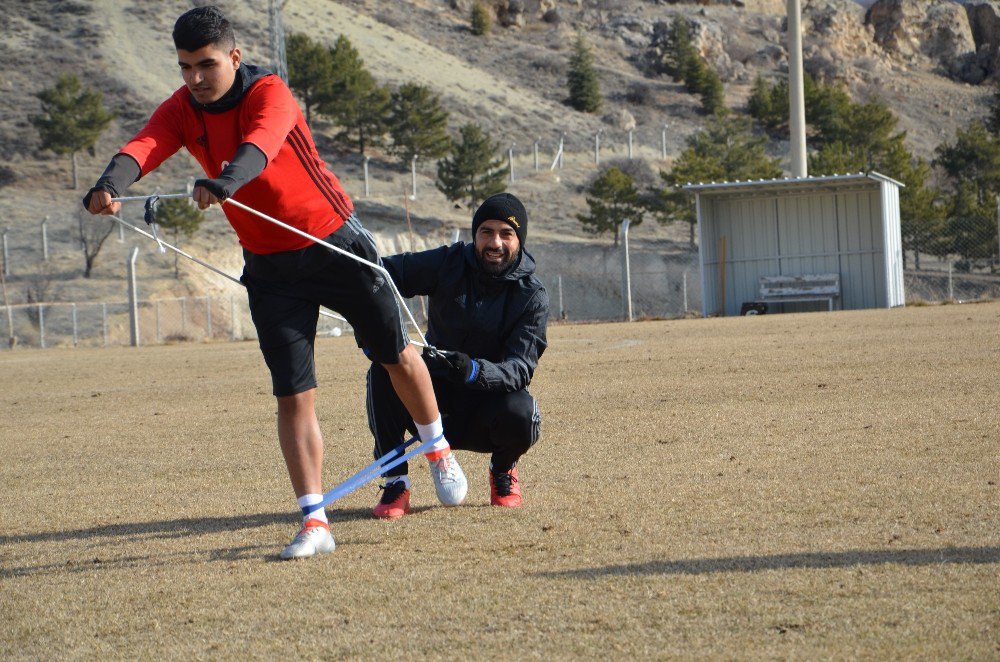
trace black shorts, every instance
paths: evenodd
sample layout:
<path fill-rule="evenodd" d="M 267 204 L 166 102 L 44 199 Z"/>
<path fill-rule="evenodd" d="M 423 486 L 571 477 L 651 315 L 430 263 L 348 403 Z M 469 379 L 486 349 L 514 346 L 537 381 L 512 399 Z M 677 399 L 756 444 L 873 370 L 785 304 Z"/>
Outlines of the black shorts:
<path fill-rule="evenodd" d="M 372 361 L 388 364 L 398 363 L 400 353 L 410 341 L 402 325 L 397 301 L 384 276 L 369 266 L 318 245 L 314 244 L 300 250 L 261 255 L 244 250 L 245 266 L 241 280 L 247 287 L 251 315 L 257 331 L 260 347 L 270 372 L 275 396 L 290 396 L 316 387 L 314 347 L 320 305 L 342 314 L 354 329 L 356 340 Z M 336 232 L 325 238 L 326 242 L 369 261 L 382 264 L 372 238 L 353 214 Z"/>

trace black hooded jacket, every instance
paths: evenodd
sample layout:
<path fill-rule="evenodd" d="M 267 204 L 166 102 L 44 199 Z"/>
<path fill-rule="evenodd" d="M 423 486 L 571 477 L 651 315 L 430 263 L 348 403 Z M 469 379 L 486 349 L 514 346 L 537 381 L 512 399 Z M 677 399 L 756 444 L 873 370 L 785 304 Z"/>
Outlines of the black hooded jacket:
<path fill-rule="evenodd" d="M 517 263 L 504 275 L 491 276 L 482 272 L 475 257 L 473 244 L 459 243 L 417 253 L 405 253 L 383 258 L 383 263 L 404 297 L 429 296 L 427 341 L 439 349 L 464 352 L 480 363 L 480 369 L 468 388 L 485 391 L 512 392 L 526 388 L 530 382 L 539 358 L 547 347 L 546 330 L 550 301 L 540 280 L 534 276 L 535 263 L 530 254 L 522 250 Z"/>

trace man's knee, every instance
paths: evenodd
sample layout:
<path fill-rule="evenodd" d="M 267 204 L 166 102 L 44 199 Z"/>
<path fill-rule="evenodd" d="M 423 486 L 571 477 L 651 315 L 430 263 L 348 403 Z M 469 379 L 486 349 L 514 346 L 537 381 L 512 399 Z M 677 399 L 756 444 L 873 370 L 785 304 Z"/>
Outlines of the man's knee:
<path fill-rule="evenodd" d="M 504 398 L 496 420 L 498 431 L 502 434 L 504 445 L 521 452 L 527 451 L 539 439 L 541 419 L 536 400 L 525 389 L 510 394 Z"/>

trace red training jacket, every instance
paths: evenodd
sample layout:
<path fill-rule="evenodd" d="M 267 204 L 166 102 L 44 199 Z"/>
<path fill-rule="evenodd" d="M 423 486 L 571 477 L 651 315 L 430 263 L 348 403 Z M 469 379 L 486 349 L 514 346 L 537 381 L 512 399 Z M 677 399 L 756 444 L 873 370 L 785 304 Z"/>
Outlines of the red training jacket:
<path fill-rule="evenodd" d="M 158 107 L 146 125 L 121 151 L 138 161 L 143 177 L 184 146 L 196 158 L 209 178 L 217 177 L 242 143 L 252 143 L 266 155 L 268 164 L 260 175 L 243 186 L 233 195 L 233 199 L 319 238 L 325 237 L 340 227 L 353 211 L 353 204 L 334 174 L 327 169 L 316 148 L 311 133 L 291 92 L 278 76 L 268 75 L 253 83 L 233 109 L 219 113 L 205 112 L 194 105 L 187 87 L 182 87 Z M 262 254 L 301 249 L 309 245 L 311 241 L 234 206 L 223 205 L 223 210 L 239 238 L 241 245 L 253 253 Z"/>

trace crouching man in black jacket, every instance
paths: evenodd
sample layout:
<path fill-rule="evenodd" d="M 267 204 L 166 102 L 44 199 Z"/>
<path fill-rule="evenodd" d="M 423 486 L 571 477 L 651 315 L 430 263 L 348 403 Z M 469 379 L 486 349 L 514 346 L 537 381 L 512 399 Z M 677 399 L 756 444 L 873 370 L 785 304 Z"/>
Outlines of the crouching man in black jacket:
<path fill-rule="evenodd" d="M 520 507 L 522 496 L 515 463 L 538 439 L 541 426 L 537 403 L 527 389 L 539 358 L 547 346 L 546 335 L 549 301 L 542 283 L 534 276 L 535 262 L 524 249 L 528 218 L 522 202 L 508 192 L 489 197 L 475 213 L 472 223 L 473 245 L 462 242 L 432 250 L 385 257 L 383 262 L 403 296 L 429 296 L 427 341 L 437 349 L 424 352 L 442 416 L 445 434 L 452 448 L 492 454 L 489 473 L 492 506 Z M 369 424 L 375 439 L 376 459 L 400 444 L 406 431 L 415 432 L 413 421 L 396 395 L 383 366 L 373 362 L 368 374 L 367 405 Z M 409 511 L 410 485 L 406 463 L 385 473 L 386 485 L 373 515 L 386 519 L 398 519 Z"/>

